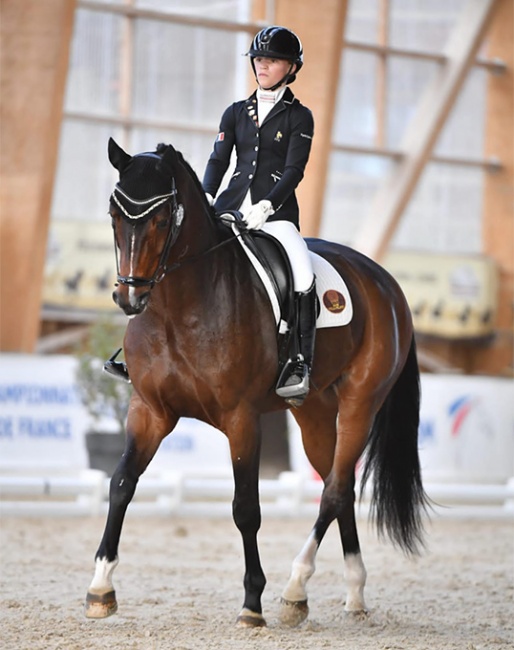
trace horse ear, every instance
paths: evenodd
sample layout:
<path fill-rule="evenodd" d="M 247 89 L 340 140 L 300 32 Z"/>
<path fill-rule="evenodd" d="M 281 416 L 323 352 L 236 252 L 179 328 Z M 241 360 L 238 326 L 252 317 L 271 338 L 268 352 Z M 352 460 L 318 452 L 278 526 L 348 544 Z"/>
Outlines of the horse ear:
<path fill-rule="evenodd" d="M 131 160 L 131 156 L 124 151 L 114 140 L 111 136 L 108 143 L 108 156 L 111 163 L 117 170 L 121 173 Z"/>
<path fill-rule="evenodd" d="M 167 176 L 173 176 L 173 164 L 176 160 L 177 156 L 177 152 L 172 145 L 167 145 L 166 149 L 162 155 L 161 160 L 157 163 L 156 168 L 157 170 Z"/>

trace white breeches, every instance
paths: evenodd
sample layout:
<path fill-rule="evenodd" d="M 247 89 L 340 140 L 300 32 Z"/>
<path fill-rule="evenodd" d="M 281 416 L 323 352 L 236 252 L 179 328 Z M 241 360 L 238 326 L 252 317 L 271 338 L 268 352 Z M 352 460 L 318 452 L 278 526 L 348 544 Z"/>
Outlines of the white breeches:
<path fill-rule="evenodd" d="M 295 292 L 306 292 L 312 285 L 314 277 L 311 261 L 307 246 L 303 238 L 295 226 L 291 222 L 285 221 L 274 221 L 265 223 L 262 229 L 263 230 L 276 238 L 282 244 L 288 255 L 291 264 L 293 276 Z"/>

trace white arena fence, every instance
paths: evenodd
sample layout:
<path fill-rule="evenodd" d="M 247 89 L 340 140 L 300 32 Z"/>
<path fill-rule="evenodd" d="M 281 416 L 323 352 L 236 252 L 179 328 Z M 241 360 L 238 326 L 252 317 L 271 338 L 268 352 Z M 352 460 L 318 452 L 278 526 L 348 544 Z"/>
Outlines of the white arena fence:
<path fill-rule="evenodd" d="M 98 470 L 86 470 L 73 476 L 0 476 L 0 516 L 95 516 L 107 514 L 109 481 L 105 473 Z M 143 516 L 173 516 L 232 517 L 231 501 L 234 487 L 232 478 L 228 476 L 195 475 L 172 472 L 158 477 L 141 477 L 135 497 L 129 508 L 129 514 Z M 426 484 L 425 488 L 433 503 L 433 516 L 460 518 L 514 518 L 514 477 L 504 484 Z M 267 517 L 316 517 L 322 489 L 322 481 L 308 478 L 297 472 L 282 472 L 277 479 L 260 480 L 260 492 L 263 515 Z M 369 512 L 369 489 L 356 509 L 359 516 L 367 516 Z"/>
<path fill-rule="evenodd" d="M 91 424 L 77 397 L 74 381 L 75 358 L 68 356 L 1 354 L 0 359 L 0 514 L 4 516 L 89 515 L 103 514 L 107 507 L 108 479 L 102 472 L 90 470 L 85 445 L 85 434 Z M 512 517 L 514 507 L 514 381 L 507 379 L 442 375 L 422 375 L 422 401 L 420 435 L 420 456 L 425 486 L 437 516 Z M 184 419 L 165 441 L 140 482 L 128 513 L 145 515 L 208 516 L 230 516 L 233 485 L 228 444 L 223 434 L 197 421 Z M 291 470 L 272 480 L 261 480 L 260 486 L 263 514 L 271 516 L 316 516 L 322 486 L 304 455 L 299 430 L 289 413 L 287 423 Z M 361 515 L 368 515 L 369 493 L 358 508 Z M 104 424 L 112 423 L 107 413 Z"/>

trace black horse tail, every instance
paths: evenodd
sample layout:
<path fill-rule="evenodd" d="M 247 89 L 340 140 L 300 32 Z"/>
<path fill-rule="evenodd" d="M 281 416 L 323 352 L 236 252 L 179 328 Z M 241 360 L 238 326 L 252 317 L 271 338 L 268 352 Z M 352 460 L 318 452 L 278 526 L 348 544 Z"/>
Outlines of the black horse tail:
<path fill-rule="evenodd" d="M 428 499 L 423 488 L 418 451 L 418 438 L 420 399 L 420 381 L 415 340 L 413 335 L 407 359 L 401 373 L 375 418 L 369 437 L 361 484 L 361 498 L 367 479 L 373 474 L 373 485 L 371 501 L 371 516 L 375 522 L 380 536 L 388 534 L 393 543 L 409 554 L 415 554 L 423 544 L 423 523 L 422 518 L 428 504 Z"/>

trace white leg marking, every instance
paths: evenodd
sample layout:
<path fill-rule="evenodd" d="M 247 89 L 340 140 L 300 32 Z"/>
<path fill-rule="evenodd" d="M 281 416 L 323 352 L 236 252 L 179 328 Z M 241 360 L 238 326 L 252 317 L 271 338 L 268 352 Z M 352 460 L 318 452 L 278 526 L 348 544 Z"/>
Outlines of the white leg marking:
<path fill-rule="evenodd" d="M 344 573 L 347 586 L 347 596 L 345 606 L 345 611 L 351 612 L 362 611 L 366 610 L 364 599 L 364 588 L 367 574 L 362 560 L 361 553 L 349 554 L 345 556 L 344 565 L 345 566 Z"/>
<path fill-rule="evenodd" d="M 104 558 L 97 558 L 95 566 L 95 573 L 88 592 L 101 595 L 109 592 L 113 590 L 112 575 L 119 561 L 117 557 L 113 562 L 109 562 Z"/>
<path fill-rule="evenodd" d="M 306 583 L 314 573 L 315 569 L 315 559 L 318 547 L 313 531 L 312 531 L 304 546 L 297 557 L 293 560 L 291 576 L 282 594 L 283 599 L 292 602 L 299 602 L 307 600 Z"/>

